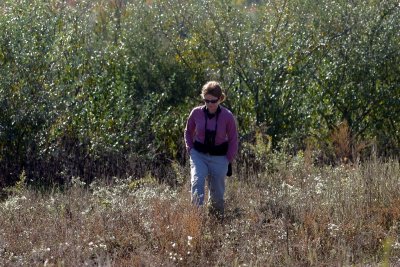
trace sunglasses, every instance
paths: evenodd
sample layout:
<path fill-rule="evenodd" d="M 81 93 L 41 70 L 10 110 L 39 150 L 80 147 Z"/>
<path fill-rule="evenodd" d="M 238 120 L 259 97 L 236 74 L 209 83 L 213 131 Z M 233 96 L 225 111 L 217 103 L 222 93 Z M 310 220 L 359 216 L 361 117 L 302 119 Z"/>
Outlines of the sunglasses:
<path fill-rule="evenodd" d="M 203 99 L 205 103 L 213 103 L 214 104 L 218 102 L 220 100 L 218 99 L 213 100 Z"/>

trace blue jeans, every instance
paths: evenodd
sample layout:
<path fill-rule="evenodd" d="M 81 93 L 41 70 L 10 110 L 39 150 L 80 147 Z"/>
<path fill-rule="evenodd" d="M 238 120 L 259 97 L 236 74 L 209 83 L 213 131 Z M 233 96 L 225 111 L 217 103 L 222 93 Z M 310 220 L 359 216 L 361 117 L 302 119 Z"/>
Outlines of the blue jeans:
<path fill-rule="evenodd" d="M 227 173 L 229 163 L 226 156 L 216 156 L 203 153 L 196 151 L 194 148 L 190 150 L 191 183 L 191 195 L 192 203 L 200 206 L 204 204 L 205 186 L 206 179 L 208 176 L 207 182 L 208 190 L 209 188 L 208 202 L 212 209 L 224 214 L 224 203 L 225 181 L 225 177 Z"/>

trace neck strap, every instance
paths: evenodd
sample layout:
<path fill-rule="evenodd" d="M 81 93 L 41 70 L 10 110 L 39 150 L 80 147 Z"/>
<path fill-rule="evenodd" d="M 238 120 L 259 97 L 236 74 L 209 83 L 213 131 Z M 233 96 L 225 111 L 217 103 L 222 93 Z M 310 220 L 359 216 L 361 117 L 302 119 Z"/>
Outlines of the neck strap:
<path fill-rule="evenodd" d="M 216 112 L 216 117 L 215 130 L 215 134 L 217 131 L 218 121 L 219 113 L 221 113 L 221 109 L 219 105 Z M 206 105 L 203 109 L 205 116 L 205 132 L 207 129 L 208 115 L 208 111 L 206 107 Z"/>

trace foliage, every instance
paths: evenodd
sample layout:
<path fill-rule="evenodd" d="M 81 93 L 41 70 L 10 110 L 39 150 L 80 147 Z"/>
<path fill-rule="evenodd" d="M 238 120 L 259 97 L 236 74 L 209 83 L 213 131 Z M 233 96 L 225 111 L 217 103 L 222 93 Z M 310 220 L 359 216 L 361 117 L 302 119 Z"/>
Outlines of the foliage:
<path fill-rule="evenodd" d="M 332 147 L 331 136 L 342 122 L 348 123 L 350 150 L 356 151 L 358 143 L 374 144 L 378 155 L 399 155 L 400 74 L 400 15 L 398 1 L 392 0 L 360 2 L 307 0 L 257 1 L 104 0 L 88 1 L 4 1 L 0 4 L 0 139 L 0 187 L 13 184 L 24 169 L 28 180 L 38 182 L 65 181 L 77 175 L 87 182 L 101 176 L 132 175 L 143 160 L 156 165 L 176 160 L 183 162 L 186 156 L 182 137 L 186 119 L 192 107 L 199 104 L 200 87 L 209 79 L 221 80 L 228 96 L 225 104 L 237 116 L 241 137 L 256 136 L 255 129 L 259 129 L 272 140 L 271 149 L 277 149 L 284 139 L 293 144 L 293 150 L 304 150 L 311 139 L 317 149 Z M 244 148 L 241 153 L 260 153 Z M 257 140 L 246 141 L 257 147 Z"/>
<path fill-rule="evenodd" d="M 0 202 L 0 266 L 41 266 L 45 265 L 58 266 L 138 266 L 214 266 L 237 265 L 266 266 L 395 266 L 399 264 L 400 254 L 400 239 L 399 235 L 400 205 L 399 191 L 400 167 L 398 160 L 374 160 L 355 165 L 325 166 L 319 167 L 307 163 L 301 155 L 294 157 L 271 151 L 271 157 L 281 158 L 274 173 L 266 171 L 243 176 L 236 173 L 227 182 L 225 218 L 221 223 L 207 213 L 206 208 L 197 208 L 190 203 L 189 181 L 176 189 L 153 181 L 158 178 L 147 175 L 142 184 L 138 184 L 132 176 L 129 180 L 116 178 L 93 182 L 88 186 L 78 177 L 74 177 L 69 185 L 61 191 L 56 189 L 44 194 L 28 188 Z M 184 176 L 188 170 L 181 170 Z"/>

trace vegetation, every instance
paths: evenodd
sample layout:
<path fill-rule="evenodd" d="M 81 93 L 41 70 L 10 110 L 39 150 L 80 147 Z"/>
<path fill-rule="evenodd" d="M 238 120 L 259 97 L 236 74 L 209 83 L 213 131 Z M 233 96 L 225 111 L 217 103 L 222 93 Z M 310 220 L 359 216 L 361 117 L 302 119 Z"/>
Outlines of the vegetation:
<path fill-rule="evenodd" d="M 274 266 L 381 265 L 400 264 L 399 222 L 400 82 L 400 6 L 397 0 L 339 1 L 317 0 L 220 0 L 84 0 L 80 1 L 2 0 L 0 7 L 0 265 L 10 266 L 33 265 L 73 266 L 90 265 L 123 266 L 150 265 L 235 265 Z M 191 108 L 200 104 L 200 88 L 207 80 L 220 80 L 229 98 L 224 103 L 237 116 L 241 140 L 234 176 L 228 180 L 227 215 L 223 224 L 216 223 L 203 209 L 197 209 L 189 204 L 188 185 L 188 164 L 183 141 L 183 129 Z"/>
<path fill-rule="evenodd" d="M 217 222 L 202 209 L 197 209 L 190 204 L 189 182 L 174 188 L 159 184 L 156 178 L 149 175 L 139 183 L 134 177 L 122 180 L 115 178 L 107 183 L 97 181 L 87 185 L 77 178 L 72 179 L 68 189 L 42 193 L 19 185 L 8 199 L 0 204 L 0 265 L 5 266 L 259 266 L 398 266 L 400 257 L 399 223 L 400 219 L 400 200 L 399 193 L 400 166 L 398 161 L 388 161 L 372 160 L 356 166 L 317 167 L 310 164 L 306 155 L 283 159 L 285 154 L 275 153 L 270 157 L 282 164 L 273 172 L 245 174 L 235 169 L 235 175 L 228 179 L 226 217 L 223 223 Z M 187 166 L 165 174 L 173 177 L 186 176 L 189 170 Z"/>
<path fill-rule="evenodd" d="M 212 78 L 221 81 L 228 94 L 227 106 L 237 115 L 243 143 L 253 144 L 256 131 L 269 139 L 274 150 L 283 141 L 294 144 L 294 152 L 305 149 L 308 145 L 319 151 L 326 163 L 338 160 L 332 135 L 345 123 L 351 139 L 345 157 L 354 162 L 363 155 L 369 155 L 374 147 L 379 156 L 399 155 L 400 80 L 400 15 L 398 1 L 299 1 L 295 0 L 269 1 L 181 1 L 177 0 L 153 1 L 132 0 L 62 1 L 4 1 L 0 5 L 0 176 L 2 186 L 13 184 L 24 170 L 28 179 L 40 183 L 67 181 L 74 175 L 88 182 L 105 174 L 109 176 L 135 175 L 135 170 L 142 169 L 142 174 L 155 166 L 168 164 L 166 159 L 184 161 L 185 157 L 182 136 L 186 118 L 192 107 L 198 105 L 201 85 Z M 144 162 L 145 169 L 137 166 Z"/>

